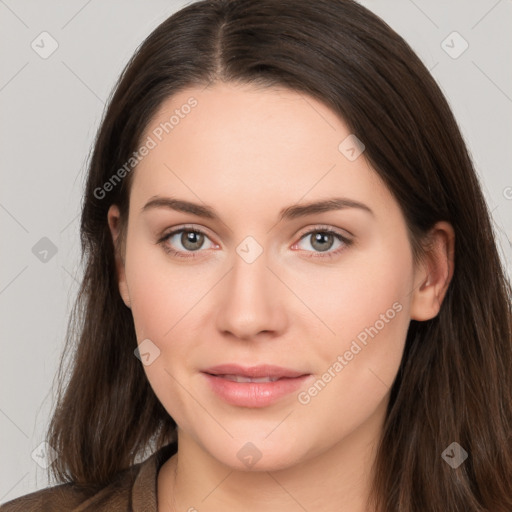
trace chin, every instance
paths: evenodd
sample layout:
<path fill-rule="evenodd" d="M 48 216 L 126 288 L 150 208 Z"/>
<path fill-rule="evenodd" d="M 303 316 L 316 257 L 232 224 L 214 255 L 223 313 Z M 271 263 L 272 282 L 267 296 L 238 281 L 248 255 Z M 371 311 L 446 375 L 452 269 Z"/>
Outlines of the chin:
<path fill-rule="evenodd" d="M 270 471 L 276 471 L 288 468 L 300 463 L 306 455 L 303 451 L 303 447 L 300 442 L 295 439 L 293 442 L 287 445 L 284 439 L 275 439 L 271 442 L 268 440 L 259 440 L 254 436 L 255 441 L 249 441 L 250 436 L 243 438 L 248 440 L 232 439 L 227 443 L 208 446 L 208 442 L 204 445 L 209 454 L 221 463 L 234 470 L 251 472 Z M 291 437 L 287 436 L 289 442 Z"/>

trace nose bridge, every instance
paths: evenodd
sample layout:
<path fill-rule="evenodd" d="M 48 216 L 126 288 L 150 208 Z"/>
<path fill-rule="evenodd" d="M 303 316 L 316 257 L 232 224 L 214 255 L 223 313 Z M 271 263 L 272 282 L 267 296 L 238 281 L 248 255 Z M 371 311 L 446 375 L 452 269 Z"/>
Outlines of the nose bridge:
<path fill-rule="evenodd" d="M 248 304 L 256 305 L 262 301 L 266 304 L 270 304 L 270 289 L 271 283 L 269 283 L 272 274 L 267 267 L 269 253 L 252 237 L 248 237 L 236 247 L 236 254 L 233 255 L 233 266 L 229 282 L 230 293 L 239 305 Z"/>
<path fill-rule="evenodd" d="M 226 278 L 218 314 L 219 328 L 224 331 L 229 331 L 239 337 L 250 337 L 261 331 L 275 330 L 279 328 L 278 319 L 283 317 L 283 313 L 280 309 L 281 301 L 277 299 L 279 292 L 276 288 L 277 284 L 275 276 L 267 267 L 269 263 L 269 254 L 259 242 L 253 237 L 247 237 L 236 247 L 236 251 L 233 255 L 232 268 Z"/>

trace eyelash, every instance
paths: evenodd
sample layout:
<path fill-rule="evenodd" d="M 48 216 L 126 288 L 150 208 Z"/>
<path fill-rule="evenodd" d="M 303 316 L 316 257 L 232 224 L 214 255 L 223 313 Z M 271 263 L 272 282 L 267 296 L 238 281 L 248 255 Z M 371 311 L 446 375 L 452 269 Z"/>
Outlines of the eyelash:
<path fill-rule="evenodd" d="M 337 231 L 329 227 L 319 226 L 303 234 L 300 238 L 298 243 L 306 237 L 316 233 L 326 233 L 334 235 L 345 246 L 332 251 L 321 253 L 322 252 L 306 251 L 306 252 L 312 253 L 306 257 L 311 258 L 328 258 L 330 259 L 337 256 L 348 247 L 350 247 L 354 241 L 342 235 Z M 181 227 L 166 234 L 159 239 L 156 243 L 161 245 L 165 251 L 173 256 L 184 259 L 189 259 L 196 258 L 195 252 L 202 252 L 201 250 L 195 251 L 187 251 L 188 256 L 183 256 L 183 251 L 178 251 L 169 247 L 165 242 L 176 234 L 185 232 L 201 234 L 208 238 L 208 235 L 200 229 L 194 228 Z"/>

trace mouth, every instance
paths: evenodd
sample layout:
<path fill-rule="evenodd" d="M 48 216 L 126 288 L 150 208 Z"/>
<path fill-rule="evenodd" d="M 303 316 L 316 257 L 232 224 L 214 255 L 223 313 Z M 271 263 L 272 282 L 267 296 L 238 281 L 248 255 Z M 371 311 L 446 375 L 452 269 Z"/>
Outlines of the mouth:
<path fill-rule="evenodd" d="M 258 408 L 267 406 L 298 390 L 312 374 L 304 372 L 272 365 L 263 365 L 248 367 L 243 367 L 239 365 L 228 364 L 213 367 L 206 369 L 201 372 L 206 378 L 212 391 L 225 402 L 240 407 Z"/>
<path fill-rule="evenodd" d="M 230 376 L 252 379 L 266 379 L 277 380 L 281 378 L 296 378 L 309 373 L 303 372 L 297 370 L 269 364 L 265 364 L 247 367 L 236 364 L 222 364 L 205 369 L 203 372 L 212 375 L 217 376 L 232 377 Z"/>

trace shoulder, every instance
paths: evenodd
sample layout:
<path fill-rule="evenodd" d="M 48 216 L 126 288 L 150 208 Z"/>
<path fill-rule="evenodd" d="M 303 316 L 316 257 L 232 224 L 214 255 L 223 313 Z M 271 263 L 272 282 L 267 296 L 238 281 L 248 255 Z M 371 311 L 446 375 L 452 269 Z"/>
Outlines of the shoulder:
<path fill-rule="evenodd" d="M 89 496 L 85 491 L 81 491 L 72 484 L 61 484 L 56 486 L 36 491 L 26 495 L 19 497 L 0 506 L 0 512 L 19 512 L 24 511 L 28 512 L 58 510 L 72 510 L 85 501 Z"/>
<path fill-rule="evenodd" d="M 144 461 L 134 465 L 118 473 L 113 481 L 102 488 L 93 490 L 77 486 L 72 483 L 66 483 L 42 489 L 14 499 L 0 506 L 0 512 L 25 512 L 84 511 L 97 511 L 102 510 L 113 512 L 131 510 L 140 510 L 138 504 L 143 505 L 144 510 L 156 510 L 156 486 L 158 470 L 165 461 L 176 449 L 168 445 L 159 450 Z"/>
<path fill-rule="evenodd" d="M 135 477 L 134 473 L 138 469 L 139 464 L 118 474 L 113 482 L 99 489 L 89 490 L 71 483 L 62 484 L 39 490 L 12 500 L 0 506 L 0 512 L 13 512 L 72 511 L 76 509 L 85 510 L 127 510 Z"/>

